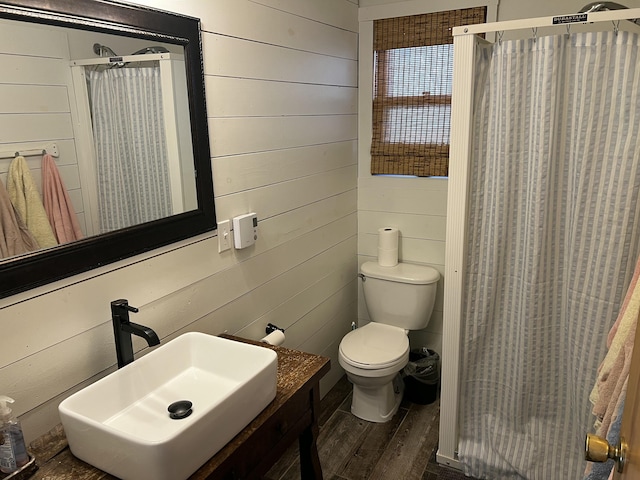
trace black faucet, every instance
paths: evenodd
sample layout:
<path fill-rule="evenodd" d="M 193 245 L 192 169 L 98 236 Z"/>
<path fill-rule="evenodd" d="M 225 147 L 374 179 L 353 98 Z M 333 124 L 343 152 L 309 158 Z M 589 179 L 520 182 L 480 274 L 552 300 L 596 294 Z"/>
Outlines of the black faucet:
<path fill-rule="evenodd" d="M 150 347 L 159 345 L 160 341 L 157 335 L 151 328 L 130 322 L 129 317 L 130 312 L 135 313 L 139 311 L 138 308 L 130 306 L 127 299 L 120 299 L 111 302 L 112 320 L 115 338 L 118 368 L 120 368 L 134 361 L 132 341 L 131 335 L 133 334 L 141 337 L 145 339 Z"/>

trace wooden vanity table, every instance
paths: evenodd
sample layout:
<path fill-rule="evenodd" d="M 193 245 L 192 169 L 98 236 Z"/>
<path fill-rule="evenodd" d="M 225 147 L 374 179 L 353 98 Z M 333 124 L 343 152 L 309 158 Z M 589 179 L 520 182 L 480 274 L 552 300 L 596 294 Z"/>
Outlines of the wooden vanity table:
<path fill-rule="evenodd" d="M 276 397 L 249 425 L 190 477 L 191 480 L 238 479 L 257 479 L 263 476 L 297 438 L 300 449 L 301 479 L 323 479 L 317 450 L 318 422 L 320 401 L 319 390 L 319 380 L 330 370 L 330 360 L 325 357 L 280 347 L 273 346 L 227 335 L 221 337 L 274 349 L 278 357 L 277 390 Z M 31 478 L 35 480 L 87 480 L 110 479 L 114 477 L 83 462 L 72 455 L 68 447 L 62 426 L 60 424 L 50 432 L 31 443 L 30 448 L 36 458 L 39 469 Z"/>

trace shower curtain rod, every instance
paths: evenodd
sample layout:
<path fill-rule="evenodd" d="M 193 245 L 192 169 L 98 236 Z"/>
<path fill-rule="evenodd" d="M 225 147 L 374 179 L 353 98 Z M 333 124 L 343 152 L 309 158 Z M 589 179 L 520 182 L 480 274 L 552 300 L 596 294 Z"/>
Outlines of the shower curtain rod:
<path fill-rule="evenodd" d="M 462 26 L 453 28 L 453 36 L 476 35 L 484 33 L 499 32 L 527 29 L 533 29 L 545 27 L 562 26 L 566 28 L 575 24 L 587 24 L 603 22 L 613 22 L 616 28 L 616 22 L 624 20 L 629 20 L 640 18 L 640 8 L 634 8 L 588 13 L 580 13 L 504 21 L 491 23 Z M 636 24 L 632 25 L 639 31 L 640 31 Z"/>
<path fill-rule="evenodd" d="M 71 66 L 84 66 L 103 65 L 124 63 L 143 62 L 167 60 L 183 60 L 184 58 L 183 54 L 173 53 L 159 53 L 155 54 L 150 54 L 130 55 L 111 57 L 100 57 L 85 59 L 72 60 L 70 63 Z"/>

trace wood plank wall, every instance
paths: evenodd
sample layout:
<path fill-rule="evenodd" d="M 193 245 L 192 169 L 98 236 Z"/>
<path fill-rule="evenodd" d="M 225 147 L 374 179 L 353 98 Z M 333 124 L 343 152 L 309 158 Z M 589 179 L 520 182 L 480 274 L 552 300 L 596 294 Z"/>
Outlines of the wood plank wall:
<path fill-rule="evenodd" d="M 36 149 L 55 143 L 59 152 L 56 164 L 74 206 L 82 231 L 86 233 L 85 213 L 73 131 L 71 108 L 69 97 L 73 90 L 69 64 L 69 55 L 67 38 L 63 32 L 35 28 L 31 26 L 2 20 L 0 24 L 0 128 L 0 152 L 6 152 Z M 41 166 L 42 154 L 25 156 L 36 185 L 40 190 L 42 183 Z M 12 158 L 0 158 L 0 180 L 6 186 L 6 176 Z"/>
<path fill-rule="evenodd" d="M 112 371 L 116 360 L 108 302 L 117 298 L 128 298 L 131 304 L 141 308 L 134 321 L 153 327 L 164 342 L 188 330 L 217 334 L 225 331 L 255 339 L 261 338 L 268 321 L 286 328 L 286 346 L 326 355 L 332 358 L 332 369 L 321 384 L 324 393 L 342 376 L 337 357 L 338 344 L 357 315 L 357 189 L 357 1 L 345 0 L 221 0 L 209 1 L 138 0 L 143 4 L 198 17 L 202 19 L 204 63 L 217 213 L 220 220 L 256 210 L 259 218 L 259 240 L 252 249 L 217 253 L 217 237 L 206 235 L 0 301 L 0 392 L 16 398 L 15 411 L 20 415 L 29 441 L 58 423 L 57 404 L 72 392 Z M 148 350 L 137 338 L 133 344 L 141 355 Z"/>

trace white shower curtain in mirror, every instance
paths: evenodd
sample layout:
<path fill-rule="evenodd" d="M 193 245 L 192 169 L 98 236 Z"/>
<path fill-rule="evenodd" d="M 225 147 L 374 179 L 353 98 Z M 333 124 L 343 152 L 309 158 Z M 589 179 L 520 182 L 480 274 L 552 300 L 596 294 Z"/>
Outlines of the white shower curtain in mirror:
<path fill-rule="evenodd" d="M 97 159 L 97 174 L 101 233 L 161 218 L 171 214 L 171 201 L 159 68 L 155 67 L 101 69 L 89 72 L 89 83 L 95 147 Z"/>
<path fill-rule="evenodd" d="M 478 51 L 472 166 L 470 172 L 470 203 L 468 249 L 463 330 L 459 456 L 467 474 L 486 479 L 581 479 L 584 469 L 584 437 L 594 426 L 588 397 L 604 354 L 606 334 L 615 320 L 639 254 L 640 240 L 640 79 L 639 36 L 626 33 L 600 32 L 501 42 Z"/>

